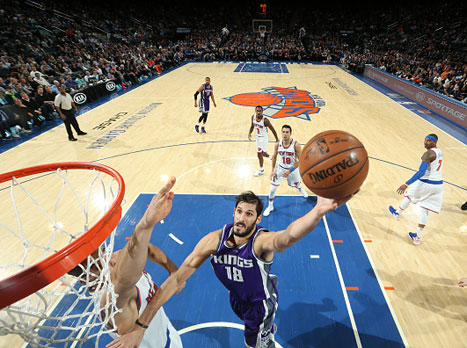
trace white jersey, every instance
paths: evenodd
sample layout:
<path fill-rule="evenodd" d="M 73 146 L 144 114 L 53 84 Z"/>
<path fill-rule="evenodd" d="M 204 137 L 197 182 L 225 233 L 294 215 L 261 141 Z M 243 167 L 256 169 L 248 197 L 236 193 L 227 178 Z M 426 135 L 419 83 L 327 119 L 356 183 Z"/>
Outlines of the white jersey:
<path fill-rule="evenodd" d="M 264 115 L 260 121 L 257 121 L 256 119 L 256 115 L 253 115 L 252 118 L 253 123 L 255 130 L 256 137 L 263 137 L 268 135 L 267 131 L 267 127 L 265 125 L 265 119 Z"/>
<path fill-rule="evenodd" d="M 429 165 L 425 173 L 420 179 L 421 180 L 439 181 L 443 180 L 442 178 L 443 156 L 443 155 L 440 149 L 436 148 L 431 148 L 430 150 L 434 152 L 436 156 L 436 157 Z"/>
<path fill-rule="evenodd" d="M 179 335 L 172 325 L 165 313 L 164 309 L 161 307 L 151 321 L 148 328 L 145 333 L 142 341 L 139 347 L 142 348 L 164 348 L 168 347 L 173 348 L 182 348 L 181 340 Z M 157 291 L 157 287 L 152 280 L 151 275 L 144 270 L 141 277 L 135 285 L 138 293 L 139 311 L 139 317 L 141 315 L 148 304 Z M 111 333 L 112 338 L 116 338 L 119 336 L 115 333 Z M 169 341 L 171 345 L 167 345 Z"/>
<path fill-rule="evenodd" d="M 285 147 L 283 143 L 283 139 L 282 138 L 279 142 L 277 152 L 278 156 L 277 157 L 277 165 L 283 168 L 284 169 L 288 169 L 294 165 L 296 161 L 296 157 L 295 146 L 296 141 L 292 138 L 288 147 Z"/>

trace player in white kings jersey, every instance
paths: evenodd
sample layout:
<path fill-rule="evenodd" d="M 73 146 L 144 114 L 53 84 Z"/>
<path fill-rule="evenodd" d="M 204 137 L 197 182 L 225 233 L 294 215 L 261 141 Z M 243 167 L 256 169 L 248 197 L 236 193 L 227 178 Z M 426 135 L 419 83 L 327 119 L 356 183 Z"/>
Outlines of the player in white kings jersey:
<path fill-rule="evenodd" d="M 438 136 L 435 134 L 430 134 L 425 137 L 424 146 L 427 150 L 421 157 L 422 162 L 417 173 L 404 184 L 397 189 L 397 193 L 402 194 L 406 194 L 398 209 L 389 206 L 389 211 L 396 220 L 399 220 L 401 212 L 409 206 L 410 202 L 415 204 L 419 203 L 421 209 L 419 214 L 418 228 L 416 233 L 409 232 L 409 236 L 415 245 L 420 244 L 420 238 L 423 230 L 426 225 L 428 218 L 428 211 L 439 213 L 442 205 L 444 187 L 442 178 L 443 156 L 442 152 L 437 147 Z M 409 184 L 413 185 L 407 190 Z"/>
<path fill-rule="evenodd" d="M 275 137 L 276 141 L 279 141 L 277 134 L 274 128 L 268 119 L 263 116 L 263 110 L 262 106 L 256 106 L 255 111 L 255 115 L 252 116 L 252 120 L 248 136 L 248 139 L 251 140 L 251 134 L 255 130 L 256 140 L 257 153 L 259 161 L 259 168 L 258 172 L 254 173 L 253 176 L 260 176 L 264 174 L 264 170 L 263 165 L 264 161 L 264 157 L 269 157 L 269 154 L 267 153 L 268 135 L 267 128 L 269 128 Z"/>
<path fill-rule="evenodd" d="M 281 130 L 282 132 L 282 139 L 275 144 L 274 152 L 272 160 L 271 186 L 269 196 L 269 204 L 263 214 L 264 216 L 268 216 L 274 209 L 273 203 L 276 191 L 283 179 L 287 177 L 288 186 L 295 187 L 306 199 L 309 195 L 301 185 L 299 171 L 297 170 L 298 166 L 298 162 L 301 152 L 301 146 L 297 141 L 291 138 L 292 130 L 289 125 L 284 125 Z"/>

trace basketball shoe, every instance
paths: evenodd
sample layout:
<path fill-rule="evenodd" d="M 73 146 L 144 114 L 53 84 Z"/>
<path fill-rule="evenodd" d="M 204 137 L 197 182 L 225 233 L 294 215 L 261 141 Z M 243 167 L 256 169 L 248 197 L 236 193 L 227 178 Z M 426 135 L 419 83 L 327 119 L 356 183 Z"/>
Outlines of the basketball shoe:
<path fill-rule="evenodd" d="M 201 132 L 204 133 L 206 133 L 205 127 L 203 125 L 201 128 Z"/>
<path fill-rule="evenodd" d="M 274 206 L 271 204 L 269 204 L 267 208 L 265 210 L 263 214 L 263 216 L 267 216 L 265 217 L 269 216 L 272 211 L 274 211 Z"/>
<path fill-rule="evenodd" d="M 256 177 L 263 175 L 264 173 L 264 169 L 260 169 L 255 173 L 252 175 Z"/>
<path fill-rule="evenodd" d="M 400 217 L 400 215 L 393 206 L 389 206 L 389 211 L 395 220 L 399 221 Z"/>
<path fill-rule="evenodd" d="M 199 133 L 199 125 L 195 125 L 194 128 L 197 133 Z"/>
<path fill-rule="evenodd" d="M 412 241 L 414 245 L 418 245 L 420 244 L 420 240 L 419 236 L 415 233 L 409 232 L 409 234 L 408 234 Z"/>

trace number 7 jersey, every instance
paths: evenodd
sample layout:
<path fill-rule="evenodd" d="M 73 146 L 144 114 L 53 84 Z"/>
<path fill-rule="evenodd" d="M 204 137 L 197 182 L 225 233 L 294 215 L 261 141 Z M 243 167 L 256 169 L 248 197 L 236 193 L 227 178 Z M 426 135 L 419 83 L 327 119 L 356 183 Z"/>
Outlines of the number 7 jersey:
<path fill-rule="evenodd" d="M 275 286 L 271 277 L 270 270 L 273 263 L 262 260 L 254 253 L 253 244 L 258 234 L 262 231 L 268 231 L 257 225 L 255 231 L 247 243 L 236 247 L 228 245 L 227 240 L 233 232 L 232 224 L 224 226 L 216 252 L 211 255 L 210 261 L 216 275 L 223 284 L 230 292 L 234 296 L 238 299 L 245 302 L 253 302 L 260 301 L 272 297 L 275 292 Z"/>

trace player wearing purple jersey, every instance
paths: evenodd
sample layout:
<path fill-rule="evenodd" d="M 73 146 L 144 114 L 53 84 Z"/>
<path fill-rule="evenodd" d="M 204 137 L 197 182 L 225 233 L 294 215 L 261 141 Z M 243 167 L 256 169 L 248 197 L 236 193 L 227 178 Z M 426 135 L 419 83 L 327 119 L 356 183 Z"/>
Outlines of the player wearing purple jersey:
<path fill-rule="evenodd" d="M 199 93 L 200 95 L 199 108 L 199 112 L 202 112 L 197 124 L 194 127 L 196 132 L 200 133 L 199 127 L 202 122 L 201 129 L 201 133 L 206 133 L 205 126 L 207 120 L 210 104 L 210 98 L 211 98 L 215 107 L 217 107 L 214 97 L 212 84 L 211 86 L 210 82 L 210 78 L 206 76 L 205 80 L 205 84 L 201 85 L 195 93 L 194 96 L 194 106 L 198 108 L 197 98 Z"/>
<path fill-rule="evenodd" d="M 199 241 L 192 252 L 185 260 L 178 270 L 163 283 L 139 318 L 139 322 L 148 325 L 158 310 L 210 256 L 215 274 L 229 291 L 231 307 L 238 317 L 242 319 L 245 325 L 244 338 L 246 347 L 265 348 L 275 347 L 274 338 L 275 329 L 274 320 L 277 304 L 277 278 L 270 273 L 274 253 L 284 251 L 312 231 L 324 215 L 348 201 L 353 195 L 340 200 L 335 200 L 318 197 L 317 203 L 311 211 L 293 222 L 284 231 L 270 232 L 259 226 L 263 204 L 259 197 L 250 190 L 236 197 L 236 203 L 233 212 L 233 223 L 208 234 Z M 140 326 L 134 326 L 132 331 L 119 338 L 112 347 L 131 348 L 138 346 L 144 334 L 144 329 Z"/>

